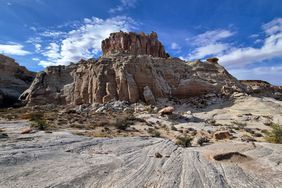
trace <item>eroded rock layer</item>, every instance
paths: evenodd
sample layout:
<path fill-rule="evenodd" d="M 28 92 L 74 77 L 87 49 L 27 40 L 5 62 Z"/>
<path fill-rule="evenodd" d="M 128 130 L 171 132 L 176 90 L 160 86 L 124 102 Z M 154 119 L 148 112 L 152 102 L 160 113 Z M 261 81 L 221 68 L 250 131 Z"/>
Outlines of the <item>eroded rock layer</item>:
<path fill-rule="evenodd" d="M 23 67 L 16 63 L 14 59 L 8 57 L 0 54 L 0 108 L 3 107 L 9 107 L 15 105 L 18 101 L 19 103 L 18 99 L 22 92 L 24 92 L 30 85 L 34 78 L 35 74 L 29 71 L 24 67 Z"/>
<path fill-rule="evenodd" d="M 142 32 L 142 33 L 138 34 L 131 32 L 128 33 L 120 31 L 122 32 L 113 33 L 109 35 L 111 36 L 103 41 L 102 42 L 102 50 L 104 55 L 107 55 L 112 54 L 118 52 L 122 52 L 137 55 L 145 55 L 143 54 L 151 55 L 155 57 L 161 57 L 165 58 L 169 55 L 165 52 L 164 47 L 158 39 L 157 33 L 153 32 L 151 34 L 147 35 Z"/>

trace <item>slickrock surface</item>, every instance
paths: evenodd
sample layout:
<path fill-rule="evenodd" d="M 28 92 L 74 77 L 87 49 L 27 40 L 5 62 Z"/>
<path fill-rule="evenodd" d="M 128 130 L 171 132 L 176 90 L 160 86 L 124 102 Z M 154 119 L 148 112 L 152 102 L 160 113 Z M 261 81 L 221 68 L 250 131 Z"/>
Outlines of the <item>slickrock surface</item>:
<path fill-rule="evenodd" d="M 254 147 L 252 143 L 222 142 L 202 147 L 182 148 L 175 145 L 170 141 L 159 138 L 102 138 L 96 139 L 78 136 L 65 132 L 57 132 L 49 133 L 39 132 L 27 135 L 20 135 L 19 130 L 27 126 L 26 122 L 1 122 L 0 126 L 8 133 L 9 138 L 0 140 L 0 176 L 1 188 L 20 187 L 96 187 L 210 187 L 280 187 L 282 183 L 282 145 L 263 143 L 256 143 Z"/>
<path fill-rule="evenodd" d="M 35 76 L 35 74 L 29 71 L 24 67 L 23 67 L 16 63 L 14 59 L 8 57 L 0 54 L 0 108 L 3 107 L 8 107 L 12 106 L 16 103 L 19 102 L 18 99 L 21 94 L 29 87 Z"/>
<path fill-rule="evenodd" d="M 111 36 L 103 42 L 104 56 L 96 60 L 81 61 L 80 63 L 68 66 L 52 67 L 47 68 L 44 72 L 38 74 L 30 88 L 22 94 L 21 99 L 26 101 L 28 105 L 47 104 L 51 103 L 58 104 L 71 104 L 78 105 L 83 104 L 104 103 L 116 100 L 128 101 L 132 103 L 143 101 L 153 105 L 159 98 L 187 98 L 193 96 L 200 96 L 209 93 L 213 93 L 221 95 L 228 95 L 235 91 L 240 92 L 244 92 L 246 87 L 231 75 L 221 66 L 217 62 L 218 58 L 212 58 L 208 61 L 204 62 L 199 61 L 193 62 L 186 62 L 176 58 L 165 58 L 161 55 L 152 55 L 151 52 L 143 53 L 142 50 L 148 50 L 150 45 L 157 46 L 162 45 L 158 42 L 154 33 L 147 35 L 121 32 L 111 34 Z M 111 53 L 111 48 L 115 49 L 118 53 Z M 123 52 L 128 48 L 132 49 L 133 51 Z M 142 52 L 134 52 L 135 48 Z M 145 40 L 146 45 L 141 42 Z M 139 44 L 139 37 L 142 45 Z M 157 51 L 162 51 L 161 48 Z"/>

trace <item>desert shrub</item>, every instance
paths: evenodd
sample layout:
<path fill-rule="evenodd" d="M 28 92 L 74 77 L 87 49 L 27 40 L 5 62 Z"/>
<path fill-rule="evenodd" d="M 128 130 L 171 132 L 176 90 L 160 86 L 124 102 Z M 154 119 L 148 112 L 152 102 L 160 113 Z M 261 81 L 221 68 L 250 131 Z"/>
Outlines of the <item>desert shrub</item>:
<path fill-rule="evenodd" d="M 152 128 L 149 128 L 147 132 L 153 137 L 160 137 L 161 135 L 162 134 L 158 131 Z"/>
<path fill-rule="evenodd" d="M 188 136 L 181 136 L 177 137 L 177 139 L 176 144 L 181 146 L 184 147 L 191 147 L 191 144 L 192 138 Z"/>
<path fill-rule="evenodd" d="M 282 144 L 282 125 L 274 123 L 272 123 L 271 127 L 273 128 L 272 131 L 271 130 L 268 134 L 267 132 L 266 140 L 273 143 L 277 143 Z"/>
<path fill-rule="evenodd" d="M 132 124 L 132 120 L 131 122 L 130 118 L 127 118 L 123 119 L 117 119 L 116 123 L 114 124 L 114 128 L 115 127 L 120 130 L 125 130 Z"/>
<path fill-rule="evenodd" d="M 36 119 L 32 120 L 32 122 L 31 127 L 39 130 L 47 130 L 49 127 L 47 122 L 43 119 Z"/>
<path fill-rule="evenodd" d="M 242 129 L 247 126 L 247 124 L 242 122 L 234 121 L 232 121 L 233 124 L 238 126 L 239 129 Z"/>

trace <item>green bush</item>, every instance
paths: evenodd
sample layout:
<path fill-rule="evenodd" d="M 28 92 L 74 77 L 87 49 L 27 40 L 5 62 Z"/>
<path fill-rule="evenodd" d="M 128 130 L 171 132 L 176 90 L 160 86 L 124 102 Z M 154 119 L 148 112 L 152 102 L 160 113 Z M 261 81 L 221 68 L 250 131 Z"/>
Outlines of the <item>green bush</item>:
<path fill-rule="evenodd" d="M 45 120 L 41 119 L 34 119 L 33 121 L 32 119 L 32 123 L 31 127 L 34 128 L 38 129 L 39 130 L 47 130 L 49 126 L 48 125 L 48 124 Z"/>
<path fill-rule="evenodd" d="M 271 127 L 273 128 L 272 131 L 271 131 L 268 133 L 267 134 L 266 140 L 273 143 L 277 143 L 282 144 L 282 125 L 274 123 L 272 123 Z"/>
<path fill-rule="evenodd" d="M 117 120 L 115 124 L 114 123 L 114 127 L 115 127 L 120 130 L 126 130 L 132 123 L 133 122 L 129 121 L 129 119 L 125 119 L 121 120 Z"/>
<path fill-rule="evenodd" d="M 158 131 L 152 128 L 149 128 L 148 131 L 149 135 L 150 133 L 152 137 L 160 137 L 161 135 L 162 134 Z"/>
<path fill-rule="evenodd" d="M 177 139 L 176 144 L 181 146 L 184 147 L 191 147 L 191 144 L 192 138 L 187 136 L 181 136 L 177 137 Z"/>

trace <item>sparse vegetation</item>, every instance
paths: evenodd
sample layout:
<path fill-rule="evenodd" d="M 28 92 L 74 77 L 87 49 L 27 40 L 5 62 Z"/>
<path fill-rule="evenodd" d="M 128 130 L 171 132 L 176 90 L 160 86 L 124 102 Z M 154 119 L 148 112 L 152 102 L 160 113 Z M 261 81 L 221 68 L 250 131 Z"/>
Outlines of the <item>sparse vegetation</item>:
<path fill-rule="evenodd" d="M 32 120 L 31 128 L 32 127 L 33 128 L 35 128 L 39 130 L 47 130 L 49 127 L 48 123 L 43 119 L 36 119 Z"/>
<path fill-rule="evenodd" d="M 273 130 L 267 133 L 266 140 L 272 143 L 277 143 L 282 144 L 282 126 L 281 124 L 273 123 L 272 122 L 271 128 L 272 126 Z"/>
<path fill-rule="evenodd" d="M 116 123 L 114 123 L 114 127 L 115 127 L 120 130 L 126 130 L 130 125 L 134 124 L 135 119 L 136 120 L 134 116 L 130 115 L 128 116 L 124 117 L 126 118 L 118 119 L 117 118 Z"/>
<path fill-rule="evenodd" d="M 176 144 L 181 146 L 184 147 L 191 147 L 191 144 L 192 138 L 188 136 L 181 136 L 177 137 L 177 139 Z"/>
<path fill-rule="evenodd" d="M 150 134 L 151 134 L 152 137 L 160 137 L 161 135 L 162 134 L 158 131 L 152 128 L 149 128 L 147 132 Z"/>
<path fill-rule="evenodd" d="M 234 125 L 238 125 L 236 126 L 240 129 L 242 129 L 247 126 L 247 124 L 242 122 L 234 121 L 232 121 L 233 126 Z"/>

